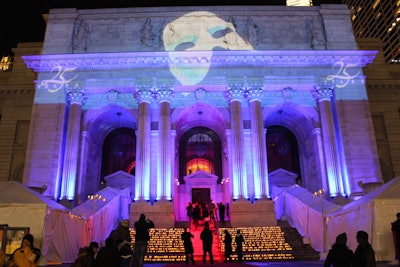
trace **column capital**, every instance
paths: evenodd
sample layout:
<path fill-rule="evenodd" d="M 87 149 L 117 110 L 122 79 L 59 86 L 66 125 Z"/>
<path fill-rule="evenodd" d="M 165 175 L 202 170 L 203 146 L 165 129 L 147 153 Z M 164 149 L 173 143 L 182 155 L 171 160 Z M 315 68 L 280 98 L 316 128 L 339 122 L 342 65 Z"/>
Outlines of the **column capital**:
<path fill-rule="evenodd" d="M 174 91 L 174 87 L 169 85 L 159 85 L 155 88 L 154 89 L 154 98 L 160 102 L 169 102 L 169 104 L 172 100 Z"/>
<path fill-rule="evenodd" d="M 335 85 L 331 84 L 321 83 L 321 84 L 314 86 L 314 90 L 312 90 L 312 93 L 315 99 L 320 101 L 327 100 L 331 100 L 332 96 L 333 96 L 334 86 Z"/>
<path fill-rule="evenodd" d="M 264 92 L 263 85 L 264 84 L 260 84 L 256 83 L 258 84 L 249 84 L 244 87 L 244 92 L 246 99 L 248 99 L 250 102 L 254 100 L 261 100 L 262 97 Z"/>
<path fill-rule="evenodd" d="M 236 101 L 243 101 L 245 98 L 245 91 L 242 84 L 229 84 L 226 89 L 226 93 L 225 96 L 228 100 L 229 102 Z"/>
<path fill-rule="evenodd" d="M 136 89 L 137 89 L 135 96 L 139 103 L 146 102 L 151 103 L 154 98 L 154 89 L 153 85 L 147 84 L 143 84 L 139 85 L 136 85 Z"/>
<path fill-rule="evenodd" d="M 67 97 L 70 104 L 77 104 L 81 105 L 84 103 L 88 96 L 86 90 L 81 88 L 67 88 L 66 91 Z"/>

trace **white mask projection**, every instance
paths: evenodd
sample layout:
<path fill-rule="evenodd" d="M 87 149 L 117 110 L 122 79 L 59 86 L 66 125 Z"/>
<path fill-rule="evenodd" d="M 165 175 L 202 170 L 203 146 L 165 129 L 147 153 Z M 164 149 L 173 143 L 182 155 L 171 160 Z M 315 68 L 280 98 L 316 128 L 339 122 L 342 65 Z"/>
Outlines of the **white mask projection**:
<path fill-rule="evenodd" d="M 169 51 L 170 65 L 170 69 L 172 73 L 182 85 L 195 85 L 202 81 L 209 71 L 212 54 L 212 50 L 253 50 L 252 46 L 242 38 L 238 34 L 232 23 L 222 20 L 214 14 L 206 11 L 188 13 L 167 24 L 163 31 L 164 50 Z M 195 55 L 207 58 L 207 60 L 195 63 L 193 67 L 186 65 L 183 67 L 180 59 L 185 56 L 178 51 L 200 51 Z"/>

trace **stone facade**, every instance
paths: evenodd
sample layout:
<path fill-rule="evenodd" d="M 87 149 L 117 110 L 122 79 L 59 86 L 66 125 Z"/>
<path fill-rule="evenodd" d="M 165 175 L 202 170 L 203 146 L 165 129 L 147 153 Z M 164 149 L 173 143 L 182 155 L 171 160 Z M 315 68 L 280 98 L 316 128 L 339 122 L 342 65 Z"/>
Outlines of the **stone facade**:
<path fill-rule="evenodd" d="M 269 195 L 265 150 L 261 149 L 266 127 L 278 124 L 291 130 L 297 138 L 303 186 L 312 192 L 323 188 L 333 196 L 350 196 L 363 190 L 357 184 L 382 182 L 379 163 L 385 168 L 382 172 L 386 182 L 397 174 L 396 141 L 398 118 L 396 91 L 398 84 L 394 74 L 386 79 L 378 78 L 390 75 L 384 69 L 393 67 L 381 64 L 380 54 L 373 63 L 378 46 L 357 46 L 352 33 L 348 10 L 342 5 L 323 5 L 319 7 L 200 7 L 160 8 L 138 8 L 95 10 L 60 9 L 50 11 L 43 47 L 25 44 L 15 49 L 16 59 L 12 72 L 1 73 L 1 97 L 0 180 L 20 180 L 33 187 L 48 186 L 46 193 L 50 198 L 83 200 L 85 195 L 99 187 L 102 144 L 110 131 L 122 126 L 133 128 L 142 142 L 138 144 L 136 177 L 149 177 L 148 181 L 135 181 L 134 198 L 145 190 L 149 201 L 161 199 L 160 205 L 171 206 L 165 200 L 173 199 L 176 220 L 186 216 L 178 208 L 185 206 L 189 194 L 173 180 L 178 176 L 178 142 L 186 130 L 199 125 L 199 111 L 202 112 L 202 125 L 215 131 L 223 144 L 222 178 L 229 177 L 230 185 L 218 184 L 214 194 L 217 202 L 230 203 L 233 197 L 248 198 L 253 201 Z M 195 42 L 183 34 L 188 23 L 198 35 L 195 39 L 204 39 L 208 42 Z M 160 172 L 151 166 L 158 166 L 160 161 L 167 168 Z M 157 98 L 143 93 L 158 89 Z M 15 102 L 15 94 L 23 94 L 24 90 L 31 93 L 21 97 Z M 239 152 L 250 146 L 253 154 Z M 117 112 L 123 114 L 117 124 L 115 118 Z M 185 46 L 190 40 L 196 51 Z M 196 21 L 204 21 L 203 26 L 196 26 Z M 388 171 L 386 165 L 392 165 L 392 172 Z M 367 75 L 367 94 L 364 75 Z M 29 121 L 29 136 L 26 125 Z M 389 96 L 382 100 L 382 94 Z"/>

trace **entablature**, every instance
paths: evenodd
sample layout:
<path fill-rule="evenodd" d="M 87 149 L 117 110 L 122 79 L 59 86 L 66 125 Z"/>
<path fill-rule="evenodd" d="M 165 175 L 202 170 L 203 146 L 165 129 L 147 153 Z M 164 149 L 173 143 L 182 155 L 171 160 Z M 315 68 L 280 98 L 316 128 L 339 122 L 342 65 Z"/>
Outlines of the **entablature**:
<path fill-rule="evenodd" d="M 361 68 L 371 63 L 374 59 L 378 51 L 362 50 L 276 50 L 261 51 L 252 50 L 248 51 L 190 51 L 168 52 L 144 52 L 110 53 L 68 54 L 22 56 L 27 67 L 38 73 L 45 72 L 50 72 L 58 68 L 67 68 L 76 71 L 91 71 L 133 69 L 166 69 L 170 68 L 171 64 L 176 68 L 178 66 L 184 68 L 203 68 L 206 66 L 211 66 L 211 68 L 232 68 L 245 67 L 249 69 L 260 67 L 276 68 L 279 67 L 333 67 L 340 63 L 348 67 Z"/>

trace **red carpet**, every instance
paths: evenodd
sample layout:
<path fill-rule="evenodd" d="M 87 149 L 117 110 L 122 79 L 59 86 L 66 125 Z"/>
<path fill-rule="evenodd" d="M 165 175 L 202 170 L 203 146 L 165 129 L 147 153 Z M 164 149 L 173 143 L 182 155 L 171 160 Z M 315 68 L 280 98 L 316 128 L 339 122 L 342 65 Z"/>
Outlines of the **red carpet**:
<path fill-rule="evenodd" d="M 196 226 L 192 223 L 191 222 L 190 229 L 191 233 L 195 236 L 194 237 L 192 241 L 193 242 L 194 254 L 194 259 L 196 263 L 202 263 L 203 250 L 202 249 L 202 241 L 200 238 L 200 234 L 204 227 L 204 221 L 200 221 L 198 226 Z M 222 262 L 224 261 L 224 256 L 221 251 L 220 244 L 220 238 L 218 232 L 218 230 L 214 221 L 209 221 L 210 230 L 213 232 L 213 248 L 212 246 L 213 255 L 215 263 Z M 207 256 L 206 261 L 209 262 L 209 258 L 207 254 Z M 182 267 L 182 262 L 181 265 Z"/>
<path fill-rule="evenodd" d="M 230 263 L 231 262 L 225 263 L 221 262 L 223 263 L 216 262 L 216 263 L 212 265 L 208 263 L 206 264 L 202 264 L 201 262 L 197 263 L 194 265 L 191 264 L 187 265 L 185 263 L 179 262 L 181 263 L 170 263 L 163 266 L 164 267 L 182 267 L 186 266 L 190 267 L 193 266 L 210 267 L 253 267 L 256 265 L 253 265 L 245 263 L 234 262 Z"/>

